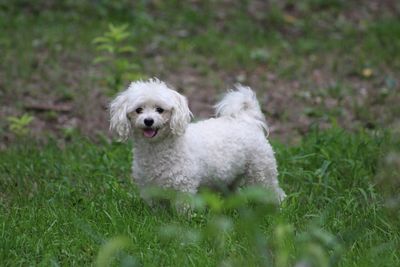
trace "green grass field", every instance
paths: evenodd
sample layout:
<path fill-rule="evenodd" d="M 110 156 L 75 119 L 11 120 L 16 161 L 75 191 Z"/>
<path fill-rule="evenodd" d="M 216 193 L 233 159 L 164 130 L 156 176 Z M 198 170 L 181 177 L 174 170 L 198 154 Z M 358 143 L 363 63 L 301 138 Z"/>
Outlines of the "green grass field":
<path fill-rule="evenodd" d="M 104 142 L 96 144 L 86 140 L 75 139 L 62 150 L 53 141 L 46 145 L 20 144 L 0 153 L 0 170 L 2 181 L 0 185 L 0 261 L 2 265 L 11 266 L 39 265 L 44 266 L 83 266 L 97 263 L 105 267 L 110 254 L 115 256 L 113 262 L 126 266 L 241 266 L 292 266 L 296 263 L 310 261 L 316 266 L 398 266 L 400 262 L 399 247 L 400 243 L 399 204 L 386 208 L 386 202 L 399 193 L 381 185 L 390 185 L 391 176 L 379 167 L 384 165 L 386 149 L 400 148 L 388 134 L 360 132 L 351 135 L 338 128 L 322 132 L 314 130 L 298 146 L 290 147 L 274 142 L 280 170 L 280 181 L 288 196 L 280 210 L 255 192 L 247 193 L 254 203 L 229 206 L 229 199 L 241 199 L 237 195 L 224 198 L 204 193 L 195 198 L 197 203 L 208 202 L 208 208 L 198 210 L 189 217 L 161 207 L 151 209 L 138 197 L 137 190 L 130 180 L 130 145 Z M 378 177 L 387 177 L 385 183 L 379 182 Z"/>

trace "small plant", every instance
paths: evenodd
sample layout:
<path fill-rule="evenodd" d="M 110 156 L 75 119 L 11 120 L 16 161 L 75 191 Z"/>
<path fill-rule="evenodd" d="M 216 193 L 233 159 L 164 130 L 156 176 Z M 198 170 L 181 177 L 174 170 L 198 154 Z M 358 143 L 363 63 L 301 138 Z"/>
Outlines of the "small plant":
<path fill-rule="evenodd" d="M 175 241 L 185 246 L 209 246 L 221 265 L 240 266 L 274 266 L 278 267 L 297 266 L 319 266 L 324 267 L 337 266 L 342 250 L 342 246 L 333 235 L 315 226 L 311 226 L 304 230 L 296 229 L 293 225 L 282 222 L 274 222 L 270 219 L 272 232 L 267 233 L 262 229 L 269 217 L 276 217 L 279 212 L 278 204 L 272 193 L 261 188 L 253 187 L 248 187 L 235 194 L 230 195 L 224 198 L 212 192 L 202 192 L 196 195 L 188 195 L 160 190 L 155 190 L 149 194 L 157 199 L 169 199 L 175 207 L 180 207 L 184 206 L 193 208 L 188 210 L 191 221 L 201 221 L 203 226 L 194 228 L 173 223 L 161 226 L 159 230 L 160 237 L 167 242 Z M 242 256 L 237 258 L 231 257 L 230 252 L 236 235 L 247 245 L 237 249 Z"/>
<path fill-rule="evenodd" d="M 111 266 L 111 264 L 117 260 L 121 260 L 121 266 L 140 266 L 136 259 L 132 256 L 124 252 L 123 250 L 128 247 L 131 246 L 131 242 L 129 238 L 121 236 L 115 237 L 103 243 L 101 247 L 97 256 L 96 265 L 98 267 L 102 267 Z"/>
<path fill-rule="evenodd" d="M 9 128 L 12 132 L 18 136 L 24 136 L 28 134 L 29 133 L 29 129 L 28 127 L 31 122 L 32 122 L 33 118 L 33 116 L 26 114 L 25 114 L 20 117 L 12 116 L 10 116 L 7 118 L 10 124 L 9 123 Z"/>
<path fill-rule="evenodd" d="M 142 77 L 139 71 L 139 65 L 130 61 L 126 54 L 133 54 L 136 50 L 135 46 L 126 44 L 130 35 L 127 24 L 119 26 L 114 26 L 113 24 L 109 24 L 107 32 L 102 36 L 96 38 L 92 41 L 96 46 L 96 50 L 100 51 L 101 55 L 95 58 L 94 63 L 103 63 L 107 70 L 106 82 L 111 91 L 110 93 L 113 94 L 121 89 L 121 86 L 126 82 L 137 79 Z"/>

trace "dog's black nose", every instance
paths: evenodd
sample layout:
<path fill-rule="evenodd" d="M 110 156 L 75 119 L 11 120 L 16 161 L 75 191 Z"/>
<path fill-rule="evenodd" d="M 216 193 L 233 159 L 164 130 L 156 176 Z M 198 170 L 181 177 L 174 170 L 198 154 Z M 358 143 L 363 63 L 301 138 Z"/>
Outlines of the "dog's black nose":
<path fill-rule="evenodd" d="M 145 120 L 144 118 L 144 124 L 149 127 L 153 125 L 154 121 L 154 120 L 150 118 L 146 118 Z"/>

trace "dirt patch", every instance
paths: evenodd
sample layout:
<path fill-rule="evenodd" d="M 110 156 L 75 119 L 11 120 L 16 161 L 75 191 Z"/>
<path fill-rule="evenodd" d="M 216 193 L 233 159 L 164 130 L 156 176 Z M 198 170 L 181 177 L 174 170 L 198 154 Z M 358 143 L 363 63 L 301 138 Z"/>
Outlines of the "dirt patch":
<path fill-rule="evenodd" d="M 242 70 L 228 72 L 216 71 L 209 75 L 205 75 L 190 66 L 182 66 L 174 72 L 163 71 L 155 74 L 188 97 L 190 108 L 194 114 L 196 119 L 203 119 L 213 116 L 213 106 L 221 97 L 224 92 L 238 82 L 251 86 L 255 90 L 270 127 L 271 137 L 287 142 L 294 142 L 309 130 L 310 126 L 316 124 L 323 128 L 330 127 L 333 119 L 341 126 L 350 130 L 362 127 L 373 128 L 384 127 L 394 122 L 397 104 L 400 100 L 398 88 L 399 80 L 395 78 L 394 74 L 390 74 L 390 80 L 383 78 L 365 79 L 354 76 L 336 78 L 334 74 L 322 69 L 311 70 L 301 79 L 287 80 L 279 78 L 277 74 L 271 72 L 265 67 L 260 67 L 246 72 Z M 13 101 L 3 101 L 0 111 L 1 117 L 17 116 L 26 113 L 33 115 L 34 119 L 29 127 L 34 138 L 47 138 L 49 133 L 57 138 L 66 138 L 70 132 L 76 131 L 91 138 L 101 135 L 109 135 L 108 129 L 109 119 L 107 107 L 112 97 L 106 96 L 105 91 L 99 84 L 100 70 L 93 66 L 86 72 L 73 66 L 65 65 L 63 83 L 73 97 L 66 100 L 56 94 L 26 94 L 12 97 Z M 2 121 L 2 139 L 3 145 L 14 140 L 13 134 L 9 132 L 7 122 Z M 40 74 L 35 74 L 35 87 L 46 88 L 52 85 L 47 84 L 45 79 L 39 79 Z"/>

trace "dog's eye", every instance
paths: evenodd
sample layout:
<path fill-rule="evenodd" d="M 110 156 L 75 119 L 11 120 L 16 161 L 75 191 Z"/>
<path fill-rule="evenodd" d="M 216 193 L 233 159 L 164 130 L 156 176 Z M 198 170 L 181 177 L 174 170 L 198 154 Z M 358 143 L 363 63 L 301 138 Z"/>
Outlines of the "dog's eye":
<path fill-rule="evenodd" d="M 158 108 L 157 106 L 156 111 L 161 114 L 162 113 L 164 112 L 164 109 L 163 109 L 159 107 Z"/>
<path fill-rule="evenodd" d="M 137 111 L 135 112 L 139 114 L 142 113 L 143 109 L 142 108 L 138 108 L 134 111 Z"/>

